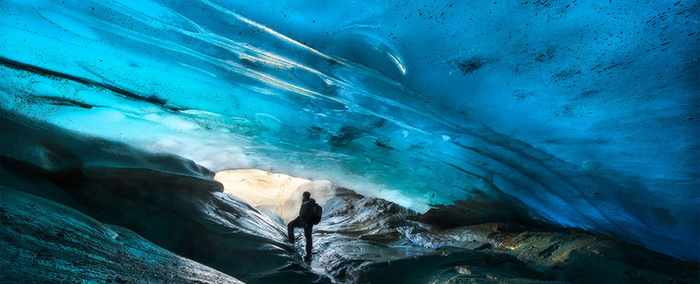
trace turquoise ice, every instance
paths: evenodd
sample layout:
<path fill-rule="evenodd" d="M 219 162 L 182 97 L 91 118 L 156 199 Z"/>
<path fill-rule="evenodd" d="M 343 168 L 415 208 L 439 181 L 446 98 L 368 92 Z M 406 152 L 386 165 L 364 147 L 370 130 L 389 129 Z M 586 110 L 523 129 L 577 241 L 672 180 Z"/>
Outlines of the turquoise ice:
<path fill-rule="evenodd" d="M 175 154 L 212 170 L 255 168 L 313 179 L 327 179 L 366 195 L 384 198 L 418 211 L 477 197 L 518 208 L 534 220 L 610 235 L 671 255 L 698 261 L 700 182 L 699 68 L 698 4 L 688 1 L 639 4 L 633 1 L 610 3 L 561 3 L 557 1 L 490 1 L 420 2 L 386 1 L 374 4 L 279 1 L 38 1 L 8 0 L 0 3 L 0 92 L 3 115 L 22 115 L 92 137 L 99 137 L 156 153 Z M 20 151 L 36 152 L 33 162 L 48 167 L 53 166 L 36 147 Z"/>

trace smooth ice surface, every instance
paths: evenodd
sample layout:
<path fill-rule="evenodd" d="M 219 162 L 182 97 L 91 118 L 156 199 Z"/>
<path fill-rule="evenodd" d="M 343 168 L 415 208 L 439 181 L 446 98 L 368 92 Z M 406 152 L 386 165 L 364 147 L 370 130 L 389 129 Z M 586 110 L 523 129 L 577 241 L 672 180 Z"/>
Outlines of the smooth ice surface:
<path fill-rule="evenodd" d="M 533 219 L 612 235 L 668 254 L 698 260 L 700 183 L 699 110 L 699 8 L 694 1 L 587 3 L 559 1 L 493 1 L 344 3 L 265 1 L 43 1 L 8 0 L 0 2 L 0 104 L 4 113 L 11 112 L 80 132 L 155 152 L 179 155 L 212 170 L 255 168 L 313 179 L 326 179 L 369 196 L 379 196 L 424 213 L 432 205 L 485 196 L 520 205 Z M 50 158 L 36 154 L 34 162 L 51 166 Z"/>
<path fill-rule="evenodd" d="M 235 278 L 194 261 L 175 254 L 146 240 L 133 232 L 117 226 L 106 225 L 75 210 L 36 196 L 0 186 L 0 214 L 2 218 L 0 230 L 3 256 L 0 260 L 2 267 L 1 278 L 3 283 L 53 283 L 68 282 L 77 280 L 95 283 L 145 282 L 156 283 L 166 280 L 170 283 L 244 283 Z"/>

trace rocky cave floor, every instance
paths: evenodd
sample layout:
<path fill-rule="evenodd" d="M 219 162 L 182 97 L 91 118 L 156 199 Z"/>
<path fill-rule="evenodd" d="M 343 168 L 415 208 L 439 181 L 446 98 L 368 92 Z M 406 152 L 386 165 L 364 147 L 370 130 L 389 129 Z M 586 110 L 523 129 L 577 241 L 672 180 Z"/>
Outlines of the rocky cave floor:
<path fill-rule="evenodd" d="M 445 230 L 426 224 L 410 220 L 412 214 L 405 209 L 383 200 L 362 197 L 348 191 L 331 200 L 332 210 L 314 230 L 314 255 L 309 267 L 320 274 L 324 274 L 338 282 L 365 283 L 608 283 L 698 283 L 698 263 L 684 261 L 607 237 L 594 235 L 579 229 L 532 227 L 511 223 L 491 223 L 453 228 Z M 296 249 L 303 256 L 303 239 L 300 232 L 297 236 Z"/>
<path fill-rule="evenodd" d="M 28 172 L 11 169 L 2 172 L 4 186 L 0 186 L 0 243 L 3 253 L 0 263 L 0 283 L 359 283 L 698 283 L 698 263 L 680 260 L 627 243 L 575 229 L 537 228 L 511 223 L 492 223 L 445 229 L 414 221 L 415 213 L 387 201 L 359 196 L 351 191 L 341 190 L 326 203 L 324 219 L 314 230 L 314 255 L 310 262 L 302 262 L 304 240 L 299 230 L 296 235 L 298 242 L 293 246 L 285 242 L 283 220 L 269 212 L 255 213 L 256 209 L 222 193 L 196 194 L 196 198 L 212 202 L 192 202 L 193 195 L 184 194 L 181 201 L 171 195 L 166 203 L 162 194 L 144 194 L 153 190 L 137 190 L 99 197 L 93 192 L 63 189 L 52 178 L 30 180 L 21 177 Z M 159 179 L 152 176 L 142 182 L 163 183 L 173 177 L 164 176 Z M 115 203 L 122 209 L 105 213 L 103 205 Z M 96 180 L 77 187 L 95 189 Z M 30 193 L 11 188 L 41 188 Z M 64 205 L 73 202 L 76 209 Z"/>

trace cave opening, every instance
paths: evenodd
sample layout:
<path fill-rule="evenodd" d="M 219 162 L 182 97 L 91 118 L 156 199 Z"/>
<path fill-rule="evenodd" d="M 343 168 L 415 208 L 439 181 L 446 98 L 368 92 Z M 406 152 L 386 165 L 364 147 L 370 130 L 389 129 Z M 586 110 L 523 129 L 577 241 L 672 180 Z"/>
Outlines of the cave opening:
<path fill-rule="evenodd" d="M 214 179 L 222 184 L 224 188 L 224 192 L 240 198 L 249 204 L 259 209 L 263 209 L 275 213 L 280 216 L 285 223 L 289 222 L 298 216 L 299 210 L 302 203 L 302 193 L 306 191 L 310 192 L 312 197 L 323 206 L 336 192 L 336 188 L 333 183 L 327 180 L 310 180 L 279 173 L 274 173 L 256 169 L 238 169 L 236 170 L 225 170 L 217 172 Z"/>

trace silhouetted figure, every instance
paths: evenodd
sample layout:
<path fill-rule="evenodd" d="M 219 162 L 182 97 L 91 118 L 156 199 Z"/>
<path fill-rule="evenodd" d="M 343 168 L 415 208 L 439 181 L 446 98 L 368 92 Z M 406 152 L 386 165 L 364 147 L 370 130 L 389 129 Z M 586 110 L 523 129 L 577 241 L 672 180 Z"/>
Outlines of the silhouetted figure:
<path fill-rule="evenodd" d="M 306 241 L 306 256 L 303 258 L 307 261 L 311 259 L 312 249 L 312 231 L 313 225 L 317 224 L 320 220 L 320 212 L 321 208 L 316 203 L 314 199 L 310 198 L 310 192 L 303 192 L 303 202 L 300 209 L 299 216 L 288 224 L 288 234 L 289 242 L 293 244 L 295 240 L 294 235 L 294 228 L 303 228 Z"/>

